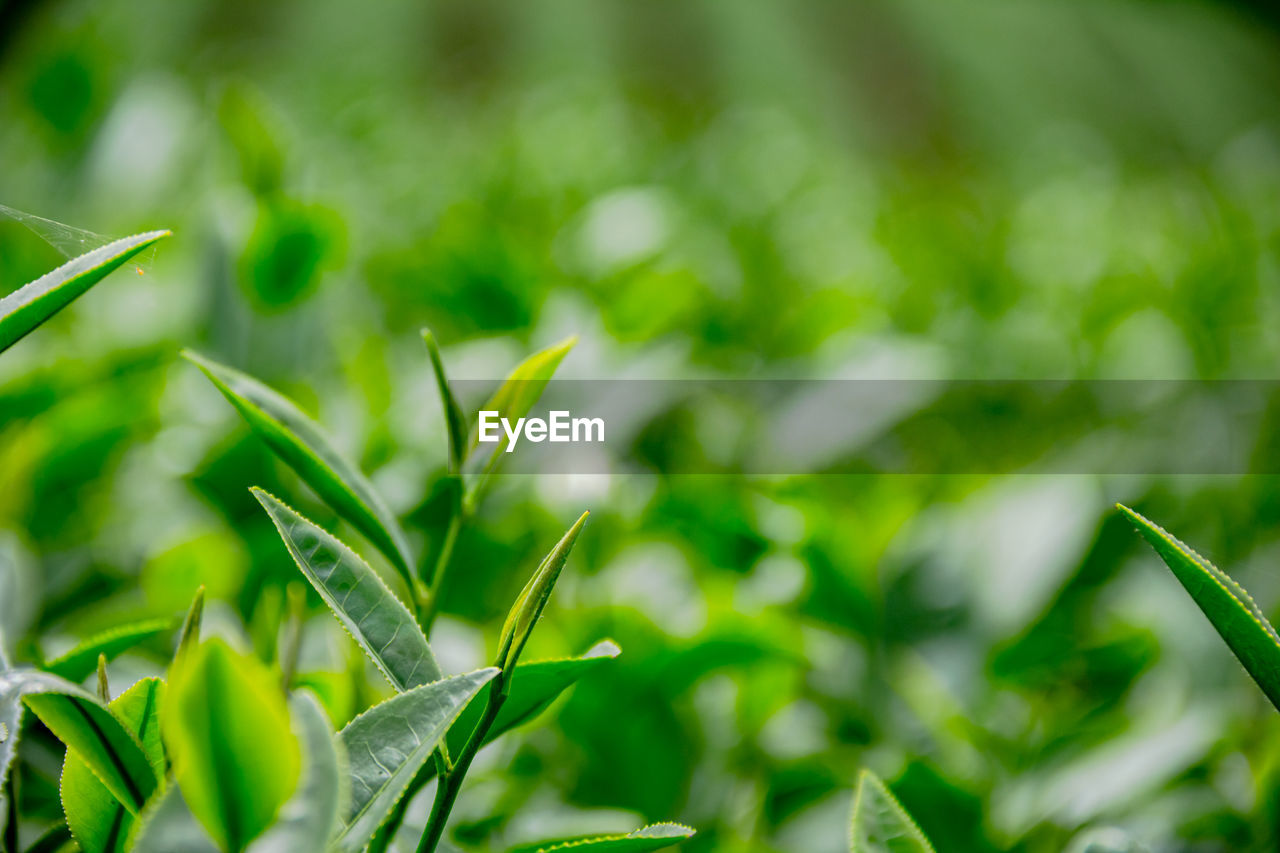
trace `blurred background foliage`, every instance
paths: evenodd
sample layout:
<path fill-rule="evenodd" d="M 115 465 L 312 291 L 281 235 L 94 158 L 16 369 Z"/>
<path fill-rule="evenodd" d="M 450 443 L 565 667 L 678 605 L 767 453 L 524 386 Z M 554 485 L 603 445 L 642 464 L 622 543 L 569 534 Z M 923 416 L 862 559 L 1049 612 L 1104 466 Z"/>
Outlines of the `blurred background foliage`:
<path fill-rule="evenodd" d="M 380 486 L 428 559 L 443 534 L 445 432 L 418 328 L 433 328 L 455 378 L 497 378 L 524 353 L 575 332 L 583 339 L 560 369 L 568 377 L 1272 378 L 1280 351 L 1280 41 L 1269 5 L 1143 0 L 688 2 L 317 2 L 0 0 L 0 203 L 107 235 L 173 228 L 138 276 L 121 272 L 0 360 L 0 620 L 19 659 L 127 619 L 181 612 L 198 583 L 210 588 L 210 622 L 269 654 L 296 570 L 246 487 L 260 484 L 336 526 L 177 351 L 187 345 L 274 383 L 316 414 Z M 542 720 L 484 753 L 457 811 L 456 838 L 476 849 L 675 817 L 701 830 L 687 851 L 840 851 L 851 786 L 860 765 L 880 772 L 944 853 L 1061 850 L 1081 832 L 1116 826 L 1154 851 L 1275 850 L 1280 836 L 1280 722 L 1190 602 L 1109 506 L 1120 498 L 1170 528 L 1237 576 L 1272 614 L 1280 604 L 1280 489 L 1274 477 L 509 477 L 496 488 L 460 539 L 443 617 L 431 637 L 447 670 L 473 667 L 493 654 L 500 618 L 541 554 L 583 507 L 594 512 L 529 657 L 579 653 L 607 635 L 625 651 Z M 313 598 L 302 667 L 340 724 L 384 688 Z M 0 281 L 6 292 L 58 264 L 59 253 L 16 223 L 0 221 Z M 30 744 L 22 809 L 34 819 L 56 813 L 56 761 Z M 714 453 L 714 430 L 666 428 L 673 453 Z M 143 652 L 112 663 L 113 685 L 156 668 Z"/>

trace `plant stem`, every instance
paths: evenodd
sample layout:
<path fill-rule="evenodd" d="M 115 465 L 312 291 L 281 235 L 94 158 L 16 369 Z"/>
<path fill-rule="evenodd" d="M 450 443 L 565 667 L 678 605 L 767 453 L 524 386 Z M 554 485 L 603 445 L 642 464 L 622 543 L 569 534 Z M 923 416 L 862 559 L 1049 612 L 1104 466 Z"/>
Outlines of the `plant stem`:
<path fill-rule="evenodd" d="M 501 673 L 491 683 L 491 690 L 484 714 L 457 758 L 451 770 L 440 777 L 431 813 L 417 848 L 417 853 L 433 853 L 442 837 L 448 818 L 459 793 L 466 774 L 476 754 L 483 744 L 488 732 L 496 720 L 506 695 L 502 681 L 505 675 Z"/>
<path fill-rule="evenodd" d="M 429 577 L 424 600 L 419 613 L 419 620 L 425 634 L 429 634 L 432 625 L 438 613 L 441 594 L 454 547 L 466 514 L 459 496 L 455 502 L 441 547 Z"/>

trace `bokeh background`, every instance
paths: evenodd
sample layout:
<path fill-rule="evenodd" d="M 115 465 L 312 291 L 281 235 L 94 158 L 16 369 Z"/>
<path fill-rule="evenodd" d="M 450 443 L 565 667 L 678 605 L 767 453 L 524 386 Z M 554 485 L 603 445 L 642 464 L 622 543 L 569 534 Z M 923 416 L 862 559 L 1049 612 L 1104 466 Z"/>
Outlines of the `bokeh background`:
<path fill-rule="evenodd" d="M 1129 0 L 798 2 L 314 2 L 11 0 L 0 2 L 0 203 L 107 236 L 172 227 L 139 275 L 121 271 L 0 360 L 0 620 L 20 659 L 129 618 L 180 613 L 199 583 L 210 588 L 213 625 L 268 652 L 295 569 L 246 487 L 258 483 L 337 525 L 177 352 L 186 345 L 257 375 L 303 402 L 372 476 L 429 560 L 441 537 L 445 432 L 418 328 L 432 327 L 457 378 L 497 378 L 534 347 L 581 335 L 560 373 L 575 378 L 1274 378 L 1280 349 L 1280 37 L 1270 4 Z M 497 486 L 460 539 L 443 619 L 431 638 L 448 669 L 479 665 L 493 652 L 501 617 L 536 561 L 583 507 L 594 513 L 529 655 L 574 654 L 609 636 L 625 651 L 536 724 L 484 752 L 455 813 L 455 839 L 468 850 L 673 818 L 699 827 L 692 851 L 844 850 L 852 780 L 864 765 L 882 774 L 944 853 L 1059 852 L 1081 833 L 1113 826 L 1150 851 L 1274 851 L 1280 831 L 1280 720 L 1174 581 L 1110 508 L 1115 499 L 1137 506 L 1235 574 L 1270 613 L 1280 605 L 1280 483 L 1268 476 L 1175 477 L 1144 475 L 795 477 L 511 476 Z M 303 667 L 341 723 L 383 689 L 314 600 Z M 59 251 L 18 223 L 0 219 L 0 293 L 60 263 Z M 715 415 L 687 405 L 658 415 L 647 439 L 676 452 L 715 452 Z M 30 772 L 22 807 L 32 821 L 57 811 L 55 784 Z M 120 682 L 157 666 L 163 645 L 111 665 Z M 26 757 L 54 780 L 56 755 Z"/>

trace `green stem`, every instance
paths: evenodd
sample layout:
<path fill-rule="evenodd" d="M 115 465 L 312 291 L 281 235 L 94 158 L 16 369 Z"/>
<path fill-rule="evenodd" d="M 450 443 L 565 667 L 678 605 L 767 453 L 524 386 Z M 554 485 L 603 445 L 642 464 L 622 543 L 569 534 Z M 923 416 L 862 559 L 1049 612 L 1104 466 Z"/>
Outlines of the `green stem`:
<path fill-rule="evenodd" d="M 460 499 L 454 506 L 441 547 L 428 580 L 423 602 L 419 612 L 419 621 L 424 632 L 428 635 L 439 610 L 440 598 L 453 550 L 463 522 L 465 513 Z"/>
<path fill-rule="evenodd" d="M 469 767 L 495 721 L 506 697 L 506 692 L 502 683 L 503 674 L 499 674 L 493 681 L 484 716 L 473 731 L 450 771 L 440 776 L 431 813 L 417 848 L 417 853 L 433 853 L 442 837 L 448 818 L 456 800 Z"/>

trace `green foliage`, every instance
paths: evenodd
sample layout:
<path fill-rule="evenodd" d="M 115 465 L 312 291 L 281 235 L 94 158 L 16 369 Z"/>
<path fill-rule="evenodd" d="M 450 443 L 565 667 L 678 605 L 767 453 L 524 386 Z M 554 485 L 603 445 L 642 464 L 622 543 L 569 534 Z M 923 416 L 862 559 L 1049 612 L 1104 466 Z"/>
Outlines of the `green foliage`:
<path fill-rule="evenodd" d="M 75 258 L 36 280 L 0 299 L 0 353 L 7 349 L 137 254 L 169 235 L 170 231 L 152 231 L 118 240 Z"/>
<path fill-rule="evenodd" d="M 1137 526 L 1139 532 L 1151 545 L 1168 566 L 1274 706 L 1280 711 L 1280 636 L 1247 591 L 1226 574 L 1162 528 L 1121 504 L 1120 511 Z"/>
<path fill-rule="evenodd" d="M 879 778 L 869 770 L 863 770 L 860 775 L 854 797 L 850 834 L 850 853 L 933 853 L 934 849 L 911 817 Z"/>
<path fill-rule="evenodd" d="M 44 669 L 48 672 L 73 682 L 84 681 L 94 670 L 101 655 L 109 661 L 137 645 L 174 629 L 174 622 L 169 619 L 156 619 L 115 627 L 85 640 L 66 652 L 45 664 Z"/>
<path fill-rule="evenodd" d="M 450 386 L 436 339 L 429 329 L 422 329 L 422 336 L 426 346 L 444 411 L 449 444 L 449 455 L 451 470 L 455 475 L 460 472 L 468 451 L 468 441 L 469 427 L 460 405 L 457 401 Z"/>
<path fill-rule="evenodd" d="M 223 850 L 239 852 L 268 827 L 299 781 L 299 744 L 291 729 L 288 709 L 268 671 L 258 662 L 234 651 L 221 640 L 213 638 L 193 650 L 173 673 L 161 720 L 164 741 L 176 779 L 193 814 Z"/>
<path fill-rule="evenodd" d="M 337 450 L 321 428 L 292 401 L 243 373 L 188 351 L 183 356 L 198 366 L 242 416 L 254 432 L 324 500 L 382 551 L 413 588 L 412 563 L 402 530 L 364 475 Z"/>
<path fill-rule="evenodd" d="M 550 597 L 552 591 L 586 521 L 588 513 L 584 512 L 543 560 L 514 603 L 503 626 L 498 663 L 505 672 L 512 672 Z"/>
<path fill-rule="evenodd" d="M 253 493 L 269 514 L 299 569 L 325 601 L 343 626 L 358 642 L 396 690 L 402 691 L 437 680 L 443 676 L 424 635 L 408 610 L 369 566 L 344 544 L 266 492 L 255 488 Z"/>
<path fill-rule="evenodd" d="M 64 761 L 60 787 L 60 797 L 70 830 L 83 853 L 124 853 L 134 822 L 134 817 L 98 778 L 75 752 L 68 751 Z M 137 738 L 157 778 L 162 778 L 166 770 L 166 760 L 160 734 L 160 712 L 164 699 L 164 683 L 155 677 L 139 681 L 113 701 L 108 706 Z"/>
<path fill-rule="evenodd" d="M 420 686 L 378 704 L 343 728 L 339 737 L 350 759 L 350 805 L 342 816 L 342 825 L 334 843 L 337 850 L 353 853 L 363 850 L 438 745 L 461 710 L 498 671 L 490 668 Z"/>
<path fill-rule="evenodd" d="M 95 696 L 57 676 L 28 670 L 10 669 L 0 674 L 0 708 L 10 707 L 19 701 L 23 702 L 55 736 L 77 755 L 104 786 L 131 814 L 137 814 L 158 784 L 158 776 L 136 734 L 126 723 Z"/>
<path fill-rule="evenodd" d="M 664 849 L 691 837 L 696 833 L 693 829 L 676 824 L 665 823 L 648 826 L 625 835 L 594 836 L 530 845 L 524 845 L 514 848 L 510 853 L 551 853 L 562 850 L 588 850 L 592 853 L 642 853 Z"/>

